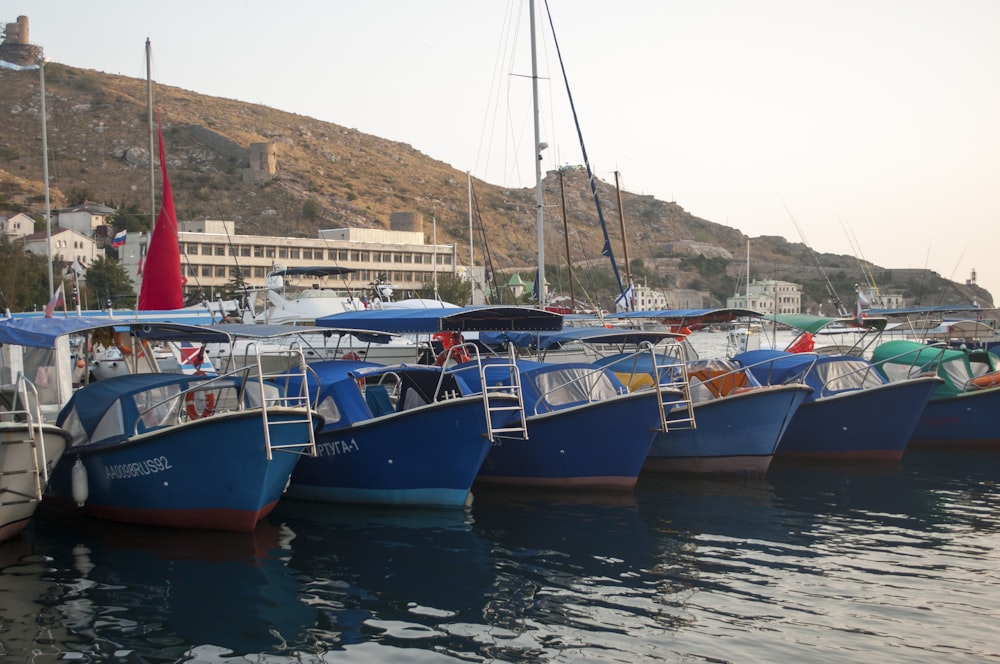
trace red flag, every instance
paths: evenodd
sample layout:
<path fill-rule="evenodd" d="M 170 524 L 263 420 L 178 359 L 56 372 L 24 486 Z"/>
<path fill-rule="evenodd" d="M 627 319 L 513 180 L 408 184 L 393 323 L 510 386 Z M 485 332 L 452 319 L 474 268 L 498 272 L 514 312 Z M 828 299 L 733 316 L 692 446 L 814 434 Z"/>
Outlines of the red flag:
<path fill-rule="evenodd" d="M 45 317 L 50 318 L 52 317 L 54 312 L 57 308 L 65 306 L 63 285 L 61 282 L 60 284 L 53 294 L 49 302 L 45 305 L 44 310 Z"/>
<path fill-rule="evenodd" d="M 179 249 L 177 237 L 177 224 L 172 193 L 167 174 L 164 145 L 158 118 L 159 152 L 163 182 L 163 190 L 161 207 L 157 216 L 155 227 L 146 256 L 138 304 L 138 310 L 170 310 L 183 308 L 183 297 Z"/>

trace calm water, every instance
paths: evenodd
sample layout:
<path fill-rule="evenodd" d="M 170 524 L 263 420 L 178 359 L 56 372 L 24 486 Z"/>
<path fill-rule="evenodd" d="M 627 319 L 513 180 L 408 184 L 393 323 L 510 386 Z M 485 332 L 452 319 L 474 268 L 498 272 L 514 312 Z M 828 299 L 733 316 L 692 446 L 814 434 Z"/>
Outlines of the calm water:
<path fill-rule="evenodd" d="M 882 662 L 977 661 L 1000 658 L 1000 452 L 910 452 L 901 466 L 875 468 L 784 465 L 756 480 L 644 478 L 632 495 L 479 493 L 470 511 L 389 511 L 286 502 L 251 536 L 124 527 L 43 512 L 19 539 L 0 546 L 0 659 L 6 662 L 444 662 L 670 661 L 675 662 Z"/>

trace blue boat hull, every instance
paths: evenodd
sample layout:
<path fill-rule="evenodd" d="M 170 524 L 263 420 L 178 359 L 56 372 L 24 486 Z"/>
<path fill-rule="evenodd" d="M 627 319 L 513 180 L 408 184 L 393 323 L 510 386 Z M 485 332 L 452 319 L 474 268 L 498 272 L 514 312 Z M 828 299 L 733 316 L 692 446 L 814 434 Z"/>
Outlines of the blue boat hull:
<path fill-rule="evenodd" d="M 946 445 L 959 446 L 1000 446 L 1000 387 L 979 391 L 963 393 L 954 397 L 929 401 L 923 412 L 913 433 L 911 445 L 920 446 Z"/>
<path fill-rule="evenodd" d="M 263 421 L 258 410 L 217 416 L 147 433 L 113 445 L 96 444 L 68 449 L 52 473 L 46 500 L 53 505 L 107 520 L 148 525 L 252 532 L 259 520 L 271 511 L 279 499 L 300 456 L 296 453 L 275 451 L 270 462 L 266 458 Z M 294 445 L 308 441 L 309 431 L 299 411 L 271 410 L 269 414 L 272 445 Z M 79 458 L 86 470 L 89 493 L 84 504 L 79 507 L 73 499 L 72 468 Z"/>
<path fill-rule="evenodd" d="M 477 478 L 477 484 L 497 484 L 530 486 L 629 489 L 634 487 L 655 433 L 660 427 L 659 398 L 655 391 L 647 390 L 563 410 L 527 417 L 528 440 L 502 439 L 490 449 Z"/>
<path fill-rule="evenodd" d="M 657 433 L 643 467 L 643 471 L 662 472 L 761 474 L 767 471 L 780 440 L 797 409 L 811 390 L 802 384 L 754 389 L 722 398 L 694 404 L 696 428 L 680 428 L 672 429 L 668 419 L 668 433 Z M 679 418 L 679 412 L 673 411 L 672 419 Z"/>
<path fill-rule="evenodd" d="M 466 506 L 471 486 L 490 447 L 486 432 L 486 414 L 481 396 L 437 402 L 431 406 L 369 420 L 346 428 L 321 430 L 317 436 L 317 458 L 303 458 L 293 474 L 288 493 L 290 497 L 319 501 L 370 504 L 453 507 Z"/>
<path fill-rule="evenodd" d="M 803 403 L 796 412 L 780 443 L 775 456 L 779 458 L 830 458 L 848 460 L 873 460 L 896 461 L 901 459 L 928 399 L 939 383 L 936 378 L 918 378 L 910 380 L 894 382 L 872 388 L 847 392 Z"/>

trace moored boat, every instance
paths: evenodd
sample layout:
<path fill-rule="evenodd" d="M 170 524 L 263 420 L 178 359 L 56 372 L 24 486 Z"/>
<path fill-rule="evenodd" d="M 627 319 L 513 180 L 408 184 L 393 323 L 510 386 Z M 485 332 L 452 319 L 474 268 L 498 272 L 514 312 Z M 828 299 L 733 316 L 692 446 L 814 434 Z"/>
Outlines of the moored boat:
<path fill-rule="evenodd" d="M 72 443 L 53 472 L 46 500 L 57 506 L 103 519 L 150 525 L 249 532 L 276 505 L 300 456 L 314 453 L 313 427 L 322 420 L 314 416 L 303 394 L 286 392 L 283 385 L 288 376 L 241 373 L 213 377 L 145 373 L 117 377 L 85 386 L 76 392 L 56 422 L 72 435 Z"/>
<path fill-rule="evenodd" d="M 985 350 L 967 350 L 933 346 L 907 340 L 892 340 L 875 347 L 872 358 L 877 370 L 886 378 L 894 383 L 911 381 L 920 376 L 933 375 L 938 378 L 938 384 L 922 412 L 913 432 L 911 445 L 920 446 L 944 445 L 983 446 L 1000 446 L 1000 427 L 997 423 L 997 415 L 1000 410 L 1000 364 L 994 354 Z"/>
<path fill-rule="evenodd" d="M 427 365 L 400 365 L 382 366 L 359 361 L 339 360 L 310 364 L 310 389 L 326 422 L 317 434 L 317 457 L 302 459 L 293 473 L 288 491 L 290 497 L 326 502 L 441 507 L 464 507 L 471 503 L 471 486 L 494 439 L 494 418 L 521 412 L 522 404 L 517 392 L 492 390 L 488 395 L 471 393 L 459 386 L 453 370 Z"/>
<path fill-rule="evenodd" d="M 804 382 L 813 389 L 796 411 L 778 446 L 775 457 L 780 458 L 898 461 L 902 458 L 921 413 L 939 381 L 936 377 L 921 377 L 906 381 L 891 383 L 878 374 L 870 362 L 860 357 L 841 355 L 821 356 L 811 353 L 792 353 L 770 350 L 757 350 L 739 354 L 732 359 L 746 367 L 765 385 L 780 385 L 789 382 Z"/>
<path fill-rule="evenodd" d="M 52 424 L 43 422 L 35 388 L 23 375 L 19 375 L 13 384 L 0 388 L 0 542 L 16 537 L 26 526 L 34 514 L 48 484 L 49 476 L 63 452 L 69 439 L 67 432 Z"/>

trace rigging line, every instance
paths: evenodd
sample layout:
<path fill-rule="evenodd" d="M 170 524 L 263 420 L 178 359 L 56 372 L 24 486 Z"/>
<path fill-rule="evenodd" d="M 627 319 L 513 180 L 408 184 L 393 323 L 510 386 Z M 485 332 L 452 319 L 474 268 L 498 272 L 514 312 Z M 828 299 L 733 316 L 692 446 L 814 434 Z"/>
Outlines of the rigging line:
<path fill-rule="evenodd" d="M 845 232 L 849 232 L 849 241 L 852 241 L 854 247 L 856 247 L 856 255 L 860 256 L 862 271 L 872 288 L 875 295 L 881 298 L 881 294 L 875 279 L 874 274 L 871 269 L 871 262 L 865 257 L 860 243 L 857 239 L 851 227 L 838 217 L 841 223 L 842 227 L 845 227 Z"/>
<path fill-rule="evenodd" d="M 848 232 L 848 229 L 843 220 L 838 216 L 838 220 L 848 240 L 849 245 L 864 279 L 866 287 L 870 287 L 873 296 L 877 298 L 879 294 L 878 288 L 875 282 L 874 277 L 866 266 L 862 256 L 860 256 L 860 248 L 852 234 Z M 861 287 L 856 282 L 855 288 L 856 290 Z"/>
<path fill-rule="evenodd" d="M 473 183 L 471 188 L 475 215 L 479 226 L 484 264 L 484 280 L 487 286 L 492 286 L 492 291 L 491 304 L 500 304 L 501 293 L 493 264 L 492 254 L 487 241 L 487 236 L 485 228 L 485 222 L 479 204 L 477 192 Z"/>
<path fill-rule="evenodd" d="M 497 50 L 487 98 L 486 111 L 483 117 L 483 125 L 480 131 L 480 137 L 475 159 L 473 171 L 478 172 L 488 173 L 492 146 L 501 95 L 503 78 L 502 74 L 503 66 L 507 59 L 507 53 L 505 44 L 513 43 L 509 36 L 511 25 L 515 25 L 512 18 L 514 4 L 508 3 L 500 36 L 497 46 Z M 481 158 L 485 162 L 480 170 L 480 162 Z M 486 146 L 484 155 L 484 141 Z"/>
<path fill-rule="evenodd" d="M 826 289 L 831 298 L 831 301 L 837 309 L 839 315 L 844 316 L 848 315 L 848 311 L 839 297 L 836 293 L 834 288 L 820 262 L 817 254 L 807 240 L 804 233 L 780 194 L 779 199 L 790 218 L 804 244 L 808 250 L 818 270 L 824 281 Z"/>
<path fill-rule="evenodd" d="M 234 264 L 236 268 L 236 278 L 237 284 L 242 290 L 244 303 L 249 302 L 249 293 L 247 285 L 247 281 L 243 274 L 243 270 L 240 265 L 238 259 L 238 252 L 233 243 L 232 238 L 228 230 L 228 226 L 223 222 L 223 227 L 225 231 L 230 251 L 233 257 Z M 222 314 L 221 307 L 220 314 Z M 249 274 L 245 276 L 249 277 Z"/>
<path fill-rule="evenodd" d="M 621 277 L 614 255 L 598 194 L 596 182 L 586 150 L 576 109 L 569 86 L 568 78 L 558 41 L 555 33 L 553 21 L 548 1 L 546 0 L 545 5 L 554 43 L 565 85 L 588 178 L 600 221 L 605 243 L 601 253 L 610 260 L 620 294 L 625 292 Z"/>

